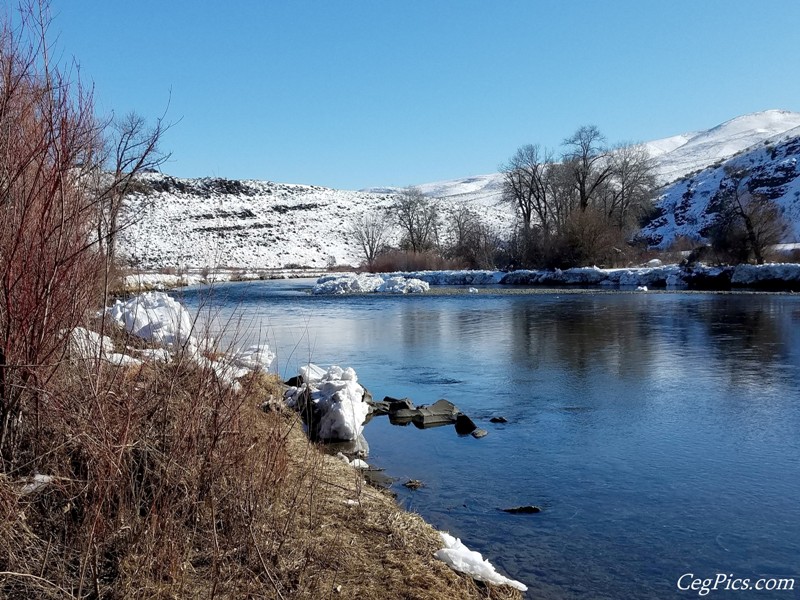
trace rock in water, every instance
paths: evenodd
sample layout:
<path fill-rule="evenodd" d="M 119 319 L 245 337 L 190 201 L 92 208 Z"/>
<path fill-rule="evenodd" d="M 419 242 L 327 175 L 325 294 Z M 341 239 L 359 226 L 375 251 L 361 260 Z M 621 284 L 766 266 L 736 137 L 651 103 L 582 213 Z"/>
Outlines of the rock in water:
<path fill-rule="evenodd" d="M 530 505 L 526 506 L 522 506 L 510 508 L 500 509 L 504 512 L 515 514 L 532 514 L 541 512 L 543 510 L 539 507 L 534 505 Z"/>

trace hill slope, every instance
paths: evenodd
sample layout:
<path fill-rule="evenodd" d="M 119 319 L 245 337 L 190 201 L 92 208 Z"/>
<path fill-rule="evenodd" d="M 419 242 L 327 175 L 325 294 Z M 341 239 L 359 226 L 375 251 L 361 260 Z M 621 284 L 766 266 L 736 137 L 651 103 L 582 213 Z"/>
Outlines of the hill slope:
<path fill-rule="evenodd" d="M 375 188 L 359 191 L 334 190 L 315 186 L 255 181 L 236 181 L 221 179 L 179 179 L 159 174 L 147 174 L 143 179 L 147 192 L 132 196 L 128 201 L 131 223 L 121 234 L 120 251 L 132 264 L 148 270 L 169 267 L 226 267 L 254 270 L 298 265 L 319 268 L 333 263 L 355 265 L 361 261 L 361 250 L 347 230 L 353 217 L 373 209 L 388 210 L 396 200 L 397 188 Z M 713 217 L 706 207 L 722 179 L 722 165 L 726 160 L 743 161 L 758 169 L 752 188 L 777 200 L 795 224 L 800 221 L 795 193 L 800 189 L 790 165 L 800 151 L 791 141 L 800 135 L 800 113 L 772 110 L 738 117 L 708 130 L 669 137 L 646 143 L 655 160 L 659 180 L 665 184 L 661 217 L 646 230 L 648 238 L 665 247 L 677 234 L 698 237 Z M 502 188 L 502 177 L 496 173 L 454 180 L 429 183 L 418 186 L 424 194 L 435 198 L 444 213 L 464 203 L 471 205 L 497 230 L 507 230 L 514 220 L 510 208 L 498 205 Z M 796 237 L 800 231 L 796 224 L 791 235 Z M 680 180 L 692 172 L 691 180 Z"/>
<path fill-rule="evenodd" d="M 642 230 L 642 235 L 650 244 L 663 248 L 668 247 L 677 237 L 702 238 L 708 229 L 716 220 L 721 196 L 730 185 L 730 178 L 726 173 L 726 168 L 738 170 L 746 169 L 748 174 L 741 182 L 741 187 L 757 198 L 773 200 L 779 207 L 790 226 L 785 241 L 796 242 L 800 237 L 800 171 L 797 166 L 800 155 L 800 135 L 791 132 L 777 140 L 769 140 L 720 164 L 708 168 L 668 186 L 657 203 L 661 215 Z"/>

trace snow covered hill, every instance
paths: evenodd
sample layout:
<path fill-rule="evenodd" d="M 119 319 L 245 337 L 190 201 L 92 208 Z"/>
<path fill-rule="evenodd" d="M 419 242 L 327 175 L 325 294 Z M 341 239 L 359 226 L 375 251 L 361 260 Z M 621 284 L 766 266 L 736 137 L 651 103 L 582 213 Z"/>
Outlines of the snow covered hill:
<path fill-rule="evenodd" d="M 285 184 L 254 180 L 240 181 L 215 178 L 183 179 L 152 173 L 142 176 L 147 192 L 134 195 L 128 201 L 129 223 L 120 235 L 120 250 L 131 264 L 146 271 L 164 268 L 224 268 L 249 270 L 303 267 L 322 268 L 332 265 L 358 265 L 363 259 L 360 248 L 349 231 L 353 218 L 368 211 L 389 209 L 397 201 L 396 194 L 337 190 L 305 185 Z M 492 206 L 485 219 L 497 229 L 506 230 L 514 219 L 509 208 Z M 439 200 L 441 211 L 445 214 L 459 203 L 451 199 Z M 399 234 L 396 230 L 391 243 L 398 243 Z"/>
<path fill-rule="evenodd" d="M 121 233 L 120 250 L 130 263 L 143 269 L 224 267 L 251 270 L 303 266 L 319 268 L 332 264 L 356 265 L 362 261 L 360 250 L 347 229 L 353 217 L 373 209 L 388 210 L 396 200 L 397 188 L 375 188 L 359 191 L 334 190 L 315 186 L 249 180 L 241 181 L 207 178 L 191 180 L 150 173 L 143 178 L 147 191 L 129 198 L 130 225 Z M 659 179 L 665 185 L 661 218 L 645 232 L 656 242 L 666 246 L 675 235 L 697 235 L 708 222 L 707 203 L 720 184 L 723 162 L 731 158 L 757 168 L 755 187 L 776 199 L 796 225 L 792 235 L 800 234 L 800 208 L 795 194 L 800 195 L 800 183 L 792 166 L 800 151 L 793 142 L 800 134 L 800 113 L 772 110 L 738 117 L 708 130 L 679 135 L 646 143 L 656 162 Z M 501 194 L 501 176 L 497 173 L 419 185 L 422 192 L 436 199 L 444 213 L 464 203 L 471 205 L 498 231 L 508 229 L 514 219 L 509 207 L 497 205 Z M 691 180 L 680 180 L 691 173 Z"/>
<path fill-rule="evenodd" d="M 695 173 L 667 187 L 664 194 L 657 202 L 661 214 L 642 230 L 642 235 L 650 244 L 663 248 L 667 247 L 679 236 L 695 239 L 701 238 L 717 217 L 720 197 L 731 184 L 726 168 L 736 171 L 745 169 L 748 174 L 740 183 L 740 189 L 745 190 L 757 198 L 773 200 L 777 204 L 790 226 L 784 242 L 797 242 L 800 238 L 800 170 L 797 163 L 800 158 L 800 132 L 794 130 L 776 138 L 772 138 L 725 161 Z"/>
<path fill-rule="evenodd" d="M 667 185 L 693 172 L 701 170 L 767 140 L 783 136 L 794 129 L 800 136 L 800 113 L 780 110 L 770 110 L 737 117 L 705 131 L 686 133 L 644 143 L 655 162 L 658 182 L 662 185 Z M 486 200 L 500 198 L 502 179 L 500 172 L 472 177 L 423 184 L 416 186 L 427 195 L 441 198 L 456 197 L 469 200 Z M 388 192 L 397 191 L 397 188 L 369 188 L 363 191 L 380 191 Z M 510 156 L 514 149 L 509 149 Z"/>

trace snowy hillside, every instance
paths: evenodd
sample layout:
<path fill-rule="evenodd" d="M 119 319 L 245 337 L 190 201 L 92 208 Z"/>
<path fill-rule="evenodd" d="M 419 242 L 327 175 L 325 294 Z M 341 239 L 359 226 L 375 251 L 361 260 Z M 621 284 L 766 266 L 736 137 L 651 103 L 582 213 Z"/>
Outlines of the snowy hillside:
<path fill-rule="evenodd" d="M 361 251 L 347 230 L 353 218 L 367 211 L 389 209 L 396 201 L 397 188 L 376 188 L 360 191 L 344 191 L 304 185 L 218 179 L 179 179 L 159 174 L 144 175 L 147 192 L 128 199 L 132 223 L 121 234 L 120 252 L 134 265 L 144 269 L 223 267 L 252 270 L 298 266 L 321 268 L 333 263 L 357 266 L 362 260 Z M 800 134 L 800 113 L 773 110 L 738 117 L 706 131 L 683 134 L 646 143 L 655 159 L 659 180 L 666 185 L 662 217 L 647 230 L 648 236 L 665 246 L 676 235 L 696 235 L 708 222 L 707 205 L 722 178 L 721 163 L 733 156 L 760 170 L 753 185 L 776 199 L 795 223 L 800 223 L 800 210 L 795 193 L 800 193 L 800 185 L 789 166 L 800 151 L 789 140 Z M 418 185 L 422 192 L 437 200 L 443 213 L 465 203 L 475 208 L 496 231 L 507 231 L 514 219 L 509 207 L 497 205 L 501 195 L 501 176 L 497 173 Z M 692 181 L 679 181 L 691 172 Z M 394 232 L 393 244 L 398 241 L 399 233 Z"/>
<path fill-rule="evenodd" d="M 727 159 L 744 150 L 769 140 L 781 137 L 795 129 L 795 135 L 800 135 L 800 113 L 785 111 L 771 110 L 737 117 L 706 131 L 649 142 L 645 145 L 656 160 L 658 177 L 662 184 L 668 184 L 691 173 L 708 167 L 722 160 Z M 672 144 L 678 144 L 671 148 Z"/>
<path fill-rule="evenodd" d="M 644 144 L 656 162 L 657 181 L 664 186 L 694 172 L 704 169 L 720 161 L 725 160 L 746 149 L 770 139 L 780 137 L 795 128 L 800 136 L 800 113 L 778 110 L 770 110 L 737 117 L 705 131 L 686 133 L 648 142 Z M 500 198 L 502 178 L 499 172 L 466 178 L 422 184 L 417 187 L 427 195 L 442 198 L 452 197 L 473 200 L 486 200 Z M 396 188 L 380 188 L 384 191 L 396 191 Z M 375 187 L 364 191 L 378 191 Z"/>
<path fill-rule="evenodd" d="M 360 248 L 348 230 L 354 217 L 371 210 L 388 210 L 396 201 L 396 195 L 389 193 L 380 194 L 262 181 L 241 181 L 221 179 L 180 179 L 158 174 L 147 174 L 144 178 L 148 192 L 131 197 L 128 207 L 133 220 L 121 234 L 121 251 L 131 264 L 143 269 L 220 267 L 250 270 L 284 268 L 295 266 L 322 268 L 331 265 L 358 265 L 363 259 Z M 490 214 L 481 211 L 492 226 L 501 230 L 508 229 L 514 216 L 506 207 L 493 207 Z M 457 203 L 450 199 L 439 200 L 441 212 L 445 214 Z M 392 243 L 397 243 L 400 234 L 395 230 Z"/>
<path fill-rule="evenodd" d="M 749 170 L 749 175 L 742 180 L 741 187 L 754 195 L 774 200 L 791 226 L 784 242 L 795 242 L 800 240 L 800 169 L 797 162 L 800 157 L 800 136 L 798 131 L 792 131 L 777 139 L 773 138 L 720 164 L 708 168 L 692 175 L 666 188 L 665 193 L 657 203 L 661 214 L 642 231 L 642 236 L 652 244 L 663 248 L 668 247 L 679 235 L 695 239 L 703 236 L 705 231 L 715 222 L 721 192 L 729 182 L 725 172 L 726 167 Z"/>

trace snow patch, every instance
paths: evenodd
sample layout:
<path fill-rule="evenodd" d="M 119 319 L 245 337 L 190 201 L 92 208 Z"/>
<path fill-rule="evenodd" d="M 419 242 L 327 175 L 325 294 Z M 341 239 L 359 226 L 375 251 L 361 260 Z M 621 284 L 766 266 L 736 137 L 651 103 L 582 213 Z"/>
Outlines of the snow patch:
<path fill-rule="evenodd" d="M 287 405 L 296 409 L 304 410 L 306 401 L 317 415 L 314 420 L 316 427 L 313 433 L 321 440 L 356 440 L 362 432 L 365 421 L 370 409 L 369 404 L 364 401 L 365 390 L 358 382 L 355 371 L 351 368 L 342 369 L 338 366 L 332 366 L 324 373 L 318 366 L 310 364 L 299 370 L 304 382 L 300 386 L 288 388 L 284 396 Z"/>
<path fill-rule="evenodd" d="M 423 293 L 429 291 L 429 284 L 419 279 L 395 275 L 389 275 L 385 276 L 369 274 L 347 274 L 345 275 L 325 276 L 318 279 L 311 293 L 318 295 L 329 294 L 336 295 L 379 292 L 380 293 L 404 294 L 411 293 Z"/>
<path fill-rule="evenodd" d="M 497 585 L 508 585 L 523 592 L 527 590 L 527 586 L 520 582 L 501 575 L 489 561 L 484 559 L 479 552 L 471 550 L 462 543 L 460 539 L 456 538 L 445 532 L 439 531 L 445 547 L 435 552 L 435 557 L 444 562 L 455 570 L 466 574 L 477 580 Z"/>

